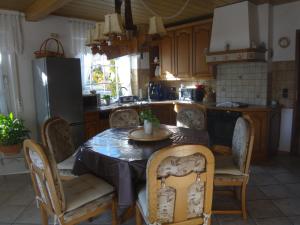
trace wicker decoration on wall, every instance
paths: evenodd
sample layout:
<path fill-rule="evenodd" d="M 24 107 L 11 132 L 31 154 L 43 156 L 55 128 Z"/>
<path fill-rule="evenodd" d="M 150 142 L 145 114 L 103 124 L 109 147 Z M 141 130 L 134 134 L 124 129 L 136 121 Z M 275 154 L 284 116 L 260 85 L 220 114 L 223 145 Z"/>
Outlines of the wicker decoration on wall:
<path fill-rule="evenodd" d="M 40 48 L 39 50 L 34 52 L 36 58 L 49 57 L 64 57 L 64 49 L 60 41 L 54 38 L 48 38 L 42 43 Z M 51 51 L 48 49 L 50 41 L 51 42 L 55 42 L 57 47 L 56 46 L 56 51 Z"/>

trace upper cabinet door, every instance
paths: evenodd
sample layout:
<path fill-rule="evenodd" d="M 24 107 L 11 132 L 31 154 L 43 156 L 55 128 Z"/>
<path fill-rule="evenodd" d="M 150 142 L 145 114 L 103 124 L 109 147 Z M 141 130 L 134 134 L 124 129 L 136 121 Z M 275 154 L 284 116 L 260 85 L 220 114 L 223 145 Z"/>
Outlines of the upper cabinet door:
<path fill-rule="evenodd" d="M 205 24 L 201 24 L 197 26 L 193 27 L 193 76 L 202 77 L 206 77 L 211 76 L 212 72 L 212 70 L 211 66 L 207 65 L 206 60 L 206 55 L 205 50 L 208 50 L 210 41 L 211 31 L 211 23 L 207 23 Z"/>
<path fill-rule="evenodd" d="M 178 30 L 175 31 L 175 72 L 177 77 L 182 78 L 187 78 L 192 76 L 192 35 L 193 37 L 192 32 L 193 31 L 191 27 L 190 27 Z"/>
<path fill-rule="evenodd" d="M 162 39 L 160 43 L 160 56 L 161 70 L 161 74 L 162 78 L 166 77 L 167 74 L 174 74 L 174 32 L 168 32 Z"/>

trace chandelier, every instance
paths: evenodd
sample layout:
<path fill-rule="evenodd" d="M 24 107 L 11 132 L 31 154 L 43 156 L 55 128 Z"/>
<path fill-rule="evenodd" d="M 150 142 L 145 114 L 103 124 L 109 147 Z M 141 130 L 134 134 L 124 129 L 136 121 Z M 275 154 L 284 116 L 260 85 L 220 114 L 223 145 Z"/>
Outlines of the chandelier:
<path fill-rule="evenodd" d="M 90 46 L 93 54 L 99 53 L 101 54 L 106 53 L 107 50 L 110 50 L 114 47 L 124 46 L 129 45 L 133 38 L 137 36 L 137 27 L 133 23 L 131 7 L 131 0 L 115 0 L 115 13 L 104 15 L 104 21 L 96 23 L 95 28 L 88 31 L 87 36 L 86 45 Z M 163 22 L 163 18 L 156 13 L 148 7 L 144 0 L 139 0 L 143 5 L 150 13 L 154 15 L 153 17 L 149 18 L 149 27 L 147 36 L 145 42 L 141 46 L 149 45 L 152 39 L 156 39 L 160 38 L 166 34 L 166 30 Z M 173 15 L 168 17 L 163 17 L 166 19 L 171 19 L 176 17 L 181 14 L 188 4 L 190 0 L 187 0 L 183 6 L 178 12 Z M 121 14 L 121 8 L 123 1 L 125 4 L 125 20 L 123 24 Z"/>

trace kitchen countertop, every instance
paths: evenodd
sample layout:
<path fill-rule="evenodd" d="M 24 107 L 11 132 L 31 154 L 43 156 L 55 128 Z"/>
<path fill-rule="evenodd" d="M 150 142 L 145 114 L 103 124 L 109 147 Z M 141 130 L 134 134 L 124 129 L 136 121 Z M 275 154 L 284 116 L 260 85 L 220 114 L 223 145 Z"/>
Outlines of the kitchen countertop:
<path fill-rule="evenodd" d="M 126 103 L 119 105 L 118 103 L 114 103 L 107 106 L 102 105 L 102 106 L 86 108 L 83 110 L 86 112 L 98 112 L 96 111 L 102 112 L 114 110 L 120 108 L 133 107 L 137 107 L 150 105 L 157 104 L 196 104 L 207 108 L 208 109 L 226 110 L 235 111 L 244 111 L 242 112 L 249 111 L 270 111 L 279 108 L 279 107 L 264 106 L 252 105 L 247 106 L 249 107 L 236 108 L 216 107 L 216 103 L 199 103 L 191 101 L 170 100 L 165 100 L 167 101 L 150 101 L 152 102 L 144 101 L 138 102 Z"/>

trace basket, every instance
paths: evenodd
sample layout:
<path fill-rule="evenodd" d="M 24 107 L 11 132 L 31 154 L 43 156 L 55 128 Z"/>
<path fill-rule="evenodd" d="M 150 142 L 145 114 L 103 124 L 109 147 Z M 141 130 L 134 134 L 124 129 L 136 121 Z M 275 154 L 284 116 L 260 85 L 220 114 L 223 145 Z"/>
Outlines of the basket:
<path fill-rule="evenodd" d="M 42 44 L 39 50 L 34 52 L 36 58 L 49 57 L 64 57 L 64 49 L 60 41 L 54 38 L 47 38 Z M 54 51 L 47 50 L 47 47 L 49 42 L 56 42 L 57 48 L 56 52 Z"/>

